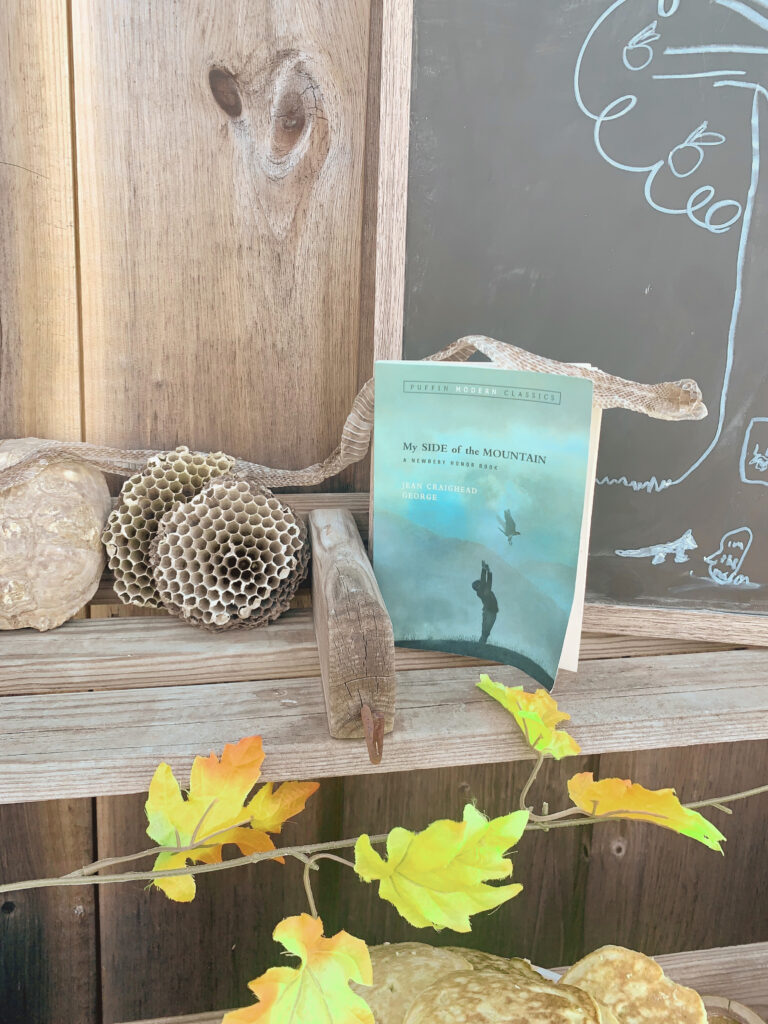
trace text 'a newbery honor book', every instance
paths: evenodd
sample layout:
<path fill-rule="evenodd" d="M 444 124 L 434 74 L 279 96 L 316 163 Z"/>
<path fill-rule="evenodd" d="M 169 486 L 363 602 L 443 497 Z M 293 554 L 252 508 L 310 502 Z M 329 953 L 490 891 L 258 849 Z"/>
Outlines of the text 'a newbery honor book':
<path fill-rule="evenodd" d="M 576 590 L 586 499 L 591 490 L 592 383 L 587 379 L 498 368 L 474 363 L 376 362 L 375 373 L 374 478 L 373 489 L 373 565 L 399 645 L 457 653 L 517 666 L 551 689 L 559 666 Z"/>

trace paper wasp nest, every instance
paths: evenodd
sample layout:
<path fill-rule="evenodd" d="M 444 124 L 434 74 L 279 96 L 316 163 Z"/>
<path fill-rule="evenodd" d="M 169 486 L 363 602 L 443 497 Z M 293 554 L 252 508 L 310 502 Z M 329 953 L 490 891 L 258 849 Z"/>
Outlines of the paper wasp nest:
<path fill-rule="evenodd" d="M 155 586 L 166 610 L 186 620 L 214 630 L 267 624 L 286 611 L 308 568 L 309 554 L 306 527 L 293 511 L 262 485 L 231 477 L 213 481 L 187 503 L 174 506 L 163 516 L 152 552 Z"/>
<path fill-rule="evenodd" d="M 0 630 L 30 627 L 42 631 L 54 628 L 73 616 L 90 600 L 98 586 L 104 565 L 104 552 L 99 538 L 112 503 L 102 472 L 84 464 L 60 462 L 45 466 L 33 477 L 0 493 Z M 18 439 L 0 444 L 0 468 L 10 467 L 35 446 L 37 439 Z"/>
<path fill-rule="evenodd" d="M 107 549 L 109 564 L 115 575 L 114 590 L 124 603 L 159 608 L 161 603 L 156 591 L 149 560 L 150 545 L 157 531 L 159 522 L 168 510 L 198 493 L 212 478 L 223 476 L 232 469 L 235 460 L 221 452 L 206 454 L 194 452 L 183 446 L 172 451 L 152 457 L 141 471 L 128 479 L 122 488 L 118 505 L 109 517 L 102 539 Z"/>

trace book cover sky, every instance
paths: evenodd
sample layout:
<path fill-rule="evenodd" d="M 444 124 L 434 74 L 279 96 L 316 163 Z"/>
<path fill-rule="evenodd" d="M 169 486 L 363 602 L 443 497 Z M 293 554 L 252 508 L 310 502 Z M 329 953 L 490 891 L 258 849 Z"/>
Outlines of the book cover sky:
<path fill-rule="evenodd" d="M 475 363 L 377 362 L 375 370 L 373 565 L 399 644 L 484 658 L 518 666 L 550 689 L 556 675 L 573 600 L 586 484 L 593 385 L 586 379 L 500 369 Z"/>

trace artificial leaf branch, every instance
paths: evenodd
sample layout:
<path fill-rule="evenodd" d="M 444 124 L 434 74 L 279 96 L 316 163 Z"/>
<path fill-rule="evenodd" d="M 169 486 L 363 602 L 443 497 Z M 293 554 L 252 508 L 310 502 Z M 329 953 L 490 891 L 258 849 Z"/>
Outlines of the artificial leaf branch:
<path fill-rule="evenodd" d="M 671 789 L 652 791 L 628 780 L 608 779 L 596 782 L 590 773 L 578 773 L 567 783 L 574 806 L 551 813 L 537 813 L 526 802 L 545 760 L 580 753 L 578 742 L 558 726 L 570 718 L 543 689 L 531 694 L 518 687 L 507 687 L 483 675 L 477 685 L 509 711 L 537 756 L 520 796 L 520 810 L 490 823 L 470 804 L 465 808 L 463 822 L 438 821 L 416 834 L 400 828 L 384 834 L 277 848 L 267 833 L 279 834 L 285 821 L 301 811 L 318 783 L 284 783 L 276 789 L 268 782 L 246 800 L 259 776 L 264 755 L 260 737 L 249 737 L 225 748 L 220 759 L 213 754 L 195 759 L 185 797 L 168 765 L 160 764 L 151 783 L 147 802 L 148 832 L 159 844 L 136 853 L 95 861 L 64 876 L 1 884 L 0 894 L 54 886 L 115 884 L 132 881 L 150 881 L 176 901 L 194 898 L 194 876 L 269 860 L 297 859 L 302 862 L 309 905 L 315 911 L 309 878 L 321 859 L 333 859 L 353 868 L 364 881 L 377 881 L 384 900 L 415 851 L 400 855 L 404 843 L 424 852 L 418 868 L 426 879 L 437 849 L 459 847 L 475 829 L 501 828 L 508 842 L 498 856 L 517 843 L 523 833 L 627 819 L 641 820 L 677 831 L 720 851 L 724 836 L 697 811 L 708 806 L 731 814 L 729 803 L 768 792 L 768 786 L 682 805 Z M 153 870 L 98 874 L 106 869 L 155 856 Z M 238 846 L 243 856 L 222 860 L 222 848 L 229 843 Z M 355 848 L 356 862 L 333 856 L 333 851 Z M 387 843 L 386 862 L 371 847 Z M 518 884 L 505 887 L 509 898 L 521 890 Z M 445 863 L 433 861 L 434 873 L 445 872 Z M 407 919 L 419 917 L 411 907 L 404 915 Z M 499 822 L 508 823 L 512 831 L 505 834 Z"/>

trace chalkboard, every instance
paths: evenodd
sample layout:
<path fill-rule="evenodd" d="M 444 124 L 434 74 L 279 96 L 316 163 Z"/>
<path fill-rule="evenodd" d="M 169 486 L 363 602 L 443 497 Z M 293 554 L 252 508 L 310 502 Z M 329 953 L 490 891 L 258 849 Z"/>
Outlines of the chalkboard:
<path fill-rule="evenodd" d="M 617 410 L 603 416 L 587 599 L 600 602 L 768 614 L 768 0 L 414 0 L 404 315 L 404 357 L 419 358 L 466 334 L 485 334 L 556 359 L 589 362 L 615 374 L 645 382 L 695 377 L 711 413 L 700 422 L 666 423 Z"/>

